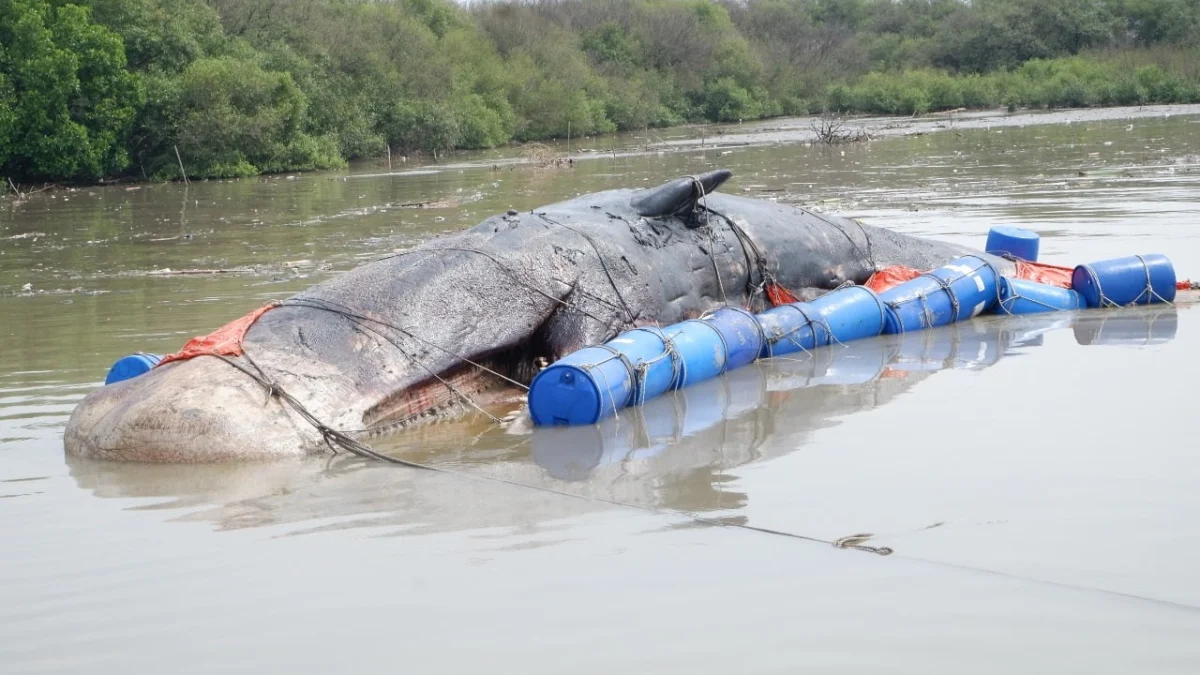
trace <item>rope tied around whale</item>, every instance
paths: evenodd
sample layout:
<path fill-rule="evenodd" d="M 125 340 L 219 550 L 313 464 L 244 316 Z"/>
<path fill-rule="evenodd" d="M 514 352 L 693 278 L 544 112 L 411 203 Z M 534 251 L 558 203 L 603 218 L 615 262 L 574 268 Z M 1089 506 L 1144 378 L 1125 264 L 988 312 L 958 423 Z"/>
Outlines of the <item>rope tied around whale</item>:
<path fill-rule="evenodd" d="M 759 273 L 759 283 L 755 285 L 752 274 L 747 275 L 747 297 L 745 307 L 750 310 L 754 299 L 759 293 L 763 293 L 774 307 L 799 302 L 794 294 L 779 283 L 770 271 L 767 257 L 743 228 L 727 215 L 708 207 L 706 189 L 698 176 L 688 176 L 699 194 L 698 206 L 703 215 L 703 226 L 711 225 L 709 214 L 715 214 L 725 221 L 738 240 L 749 267 L 756 267 Z M 708 237 L 710 242 L 709 253 L 723 303 L 728 305 L 728 299 L 716 259 L 716 237 L 714 229 L 708 226 Z"/>
<path fill-rule="evenodd" d="M 636 318 L 625 299 L 607 264 L 595 240 L 587 233 L 549 218 L 543 213 L 538 213 L 537 216 L 546 222 L 569 230 L 577 234 L 586 240 L 595 252 L 605 274 L 625 312 L 626 325 L 634 325 Z"/>

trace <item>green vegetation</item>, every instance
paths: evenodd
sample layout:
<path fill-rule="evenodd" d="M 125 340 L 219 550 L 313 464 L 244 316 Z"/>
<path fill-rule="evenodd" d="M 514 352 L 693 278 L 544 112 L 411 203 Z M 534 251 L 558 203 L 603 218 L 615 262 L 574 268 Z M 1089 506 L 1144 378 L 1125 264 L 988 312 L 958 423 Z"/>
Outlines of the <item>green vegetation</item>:
<path fill-rule="evenodd" d="M 515 0 L 460 6 L 445 0 L 0 0 L 0 174 L 18 181 L 57 180 L 84 182 L 123 175 L 178 179 L 180 158 L 191 177 L 225 177 L 342 166 L 348 160 L 391 152 L 440 154 L 453 149 L 698 122 L 725 122 L 821 112 L 904 114 L 968 107 L 1056 107 L 1200 101 L 1200 4 L 1193 0 L 775 0 Z"/>

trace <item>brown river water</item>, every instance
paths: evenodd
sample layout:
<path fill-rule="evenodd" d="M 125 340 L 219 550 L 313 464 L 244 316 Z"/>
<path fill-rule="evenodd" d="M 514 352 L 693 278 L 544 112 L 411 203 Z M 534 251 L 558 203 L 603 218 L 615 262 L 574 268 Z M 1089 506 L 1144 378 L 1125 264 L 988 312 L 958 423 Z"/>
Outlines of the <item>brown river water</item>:
<path fill-rule="evenodd" d="M 1042 260 L 1066 264 L 1136 253 L 1167 253 L 1181 278 L 1200 278 L 1200 106 L 865 122 L 882 138 L 830 149 L 806 145 L 807 119 L 572 141 L 573 166 L 543 169 L 519 162 L 520 149 L 454 156 L 449 163 L 376 162 L 343 172 L 173 185 L 115 186 L 41 192 L 0 207 L 0 673 L 418 672 L 637 673 L 1194 673 L 1200 665 L 1200 452 L 1195 433 L 1200 311 L 1185 305 L 1022 318 L 986 317 L 922 334 L 867 340 L 805 359 L 771 360 L 659 399 L 594 427 L 532 430 L 520 422 L 501 429 L 474 418 L 378 439 L 379 449 L 456 472 L 424 472 L 341 457 L 238 465 L 165 466 L 90 462 L 64 458 L 61 436 L 68 414 L 117 357 L 136 351 L 166 352 L 256 307 L 435 233 L 462 228 L 509 208 L 525 210 L 585 192 L 651 184 L 721 166 L 735 171 L 724 190 L 834 211 L 907 232 L 982 246 L 989 226 L 1014 223 L 1042 233 Z M 884 556 L 826 543 L 856 533 L 895 552 Z M 804 539 L 699 523 L 687 515 L 798 534 Z"/>

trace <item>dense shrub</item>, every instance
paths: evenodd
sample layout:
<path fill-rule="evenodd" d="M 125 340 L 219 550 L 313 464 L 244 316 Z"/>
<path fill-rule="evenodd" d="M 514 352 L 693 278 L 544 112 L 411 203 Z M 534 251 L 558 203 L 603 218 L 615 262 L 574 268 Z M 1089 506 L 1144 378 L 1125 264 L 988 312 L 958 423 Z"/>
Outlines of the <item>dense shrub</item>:
<path fill-rule="evenodd" d="M 74 5 L 55 6 L 44 0 L 0 0 L 0 165 L 6 174 L 33 178 L 90 180 L 123 170 L 128 165 L 127 136 L 143 94 L 137 77 L 127 71 L 123 40 L 113 32 L 93 22 L 88 9 Z"/>
<path fill-rule="evenodd" d="M 123 173 L 170 179 L 180 176 L 176 148 L 190 174 L 200 177 L 325 168 L 388 151 L 441 154 L 457 148 L 490 148 L 504 143 L 701 122 L 733 122 L 830 110 L 895 116 L 964 107 L 1077 106 L 1200 101 L 1200 4 L 1193 0 L 631 0 L 504 0 L 461 6 L 450 0 L 0 0 L 0 172 L 15 179 L 90 180 Z"/>

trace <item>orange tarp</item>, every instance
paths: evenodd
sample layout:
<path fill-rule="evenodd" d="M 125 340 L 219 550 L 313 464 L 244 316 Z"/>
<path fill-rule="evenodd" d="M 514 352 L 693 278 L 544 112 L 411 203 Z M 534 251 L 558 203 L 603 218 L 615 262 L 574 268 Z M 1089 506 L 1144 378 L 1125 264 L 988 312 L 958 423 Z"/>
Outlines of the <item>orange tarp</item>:
<path fill-rule="evenodd" d="M 1015 278 L 1032 281 L 1068 289 L 1072 287 L 1072 281 L 1073 267 L 1065 267 L 1048 264 L 1015 260 L 1016 270 Z"/>
<path fill-rule="evenodd" d="M 208 335 L 193 338 L 178 352 L 165 356 L 155 367 L 174 361 L 186 360 L 197 356 L 210 355 L 238 356 L 242 354 L 242 341 L 245 334 L 259 317 L 277 305 L 273 303 L 259 308 L 248 314 L 225 325 Z"/>
<path fill-rule="evenodd" d="M 789 290 L 773 282 L 766 284 L 765 291 L 768 299 L 774 307 L 797 302 L 798 300 Z"/>
<path fill-rule="evenodd" d="M 902 266 L 890 266 L 876 272 L 866 281 L 865 286 L 871 290 L 880 293 L 920 276 L 922 271 Z"/>

